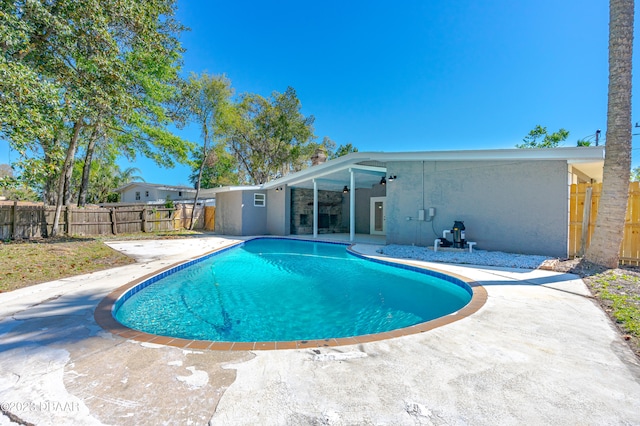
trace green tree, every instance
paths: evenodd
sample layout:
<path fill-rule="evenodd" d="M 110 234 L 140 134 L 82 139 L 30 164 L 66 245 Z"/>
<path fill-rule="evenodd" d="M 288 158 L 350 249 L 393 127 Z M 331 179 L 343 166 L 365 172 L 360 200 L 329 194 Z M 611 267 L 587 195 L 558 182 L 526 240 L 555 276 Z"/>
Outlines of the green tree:
<path fill-rule="evenodd" d="M 0 179 L 13 177 L 13 171 L 10 165 L 8 164 L 0 164 Z"/>
<path fill-rule="evenodd" d="M 331 155 L 335 152 L 336 148 L 336 143 L 332 139 L 327 136 L 324 136 L 322 141 L 320 144 L 319 148 L 323 149 L 326 155 L 327 155 L 327 159 L 331 159 Z"/>
<path fill-rule="evenodd" d="M 224 75 L 212 76 L 205 73 L 200 75 L 192 74 L 182 87 L 181 101 L 183 109 L 188 120 L 196 123 L 200 127 L 201 143 L 196 155 L 199 160 L 192 164 L 198 168 L 195 184 L 196 191 L 192 213 L 190 229 L 193 229 L 195 212 L 202 184 L 203 172 L 207 163 L 209 164 L 219 157 L 210 155 L 215 139 L 221 137 L 224 130 L 228 128 L 233 119 L 233 109 L 231 101 L 232 92 L 231 83 Z"/>
<path fill-rule="evenodd" d="M 21 201 L 36 201 L 40 198 L 35 190 L 24 183 L 14 178 L 13 174 L 13 170 L 9 164 L 0 164 L 0 196 L 4 197 L 10 200 Z"/>
<path fill-rule="evenodd" d="M 139 175 L 140 169 L 134 167 L 130 167 L 123 170 L 118 166 L 112 163 L 104 163 L 99 161 L 92 164 L 91 182 L 92 181 L 88 195 L 88 201 L 94 203 L 116 202 L 119 196 L 114 190 L 127 184 L 133 182 L 144 182 L 145 180 Z"/>
<path fill-rule="evenodd" d="M 324 150 L 327 155 L 327 159 L 330 160 L 349 154 L 349 153 L 358 152 L 358 149 L 349 143 L 336 147 L 336 142 L 325 135 L 322 142 L 318 147 Z"/>
<path fill-rule="evenodd" d="M 630 177 L 631 181 L 640 182 L 640 166 L 636 167 L 632 170 L 631 175 Z"/>
<path fill-rule="evenodd" d="M 548 133 L 547 128 L 537 124 L 523 139 L 523 144 L 516 144 L 516 148 L 551 148 L 558 147 L 560 143 L 564 141 L 568 138 L 569 132 L 562 128 L 553 133 Z"/>
<path fill-rule="evenodd" d="M 194 169 L 193 173 L 190 175 L 189 180 L 195 187 L 199 181 L 203 189 L 219 187 L 219 186 L 238 185 L 239 181 L 237 170 L 238 165 L 236 159 L 227 151 L 225 143 L 217 143 L 208 153 L 202 169 L 202 173 L 200 176 L 200 168 L 202 161 L 202 154 L 196 153 L 193 161 Z"/>
<path fill-rule="evenodd" d="M 345 145 L 340 145 L 330 157 L 330 159 L 337 158 L 351 153 L 358 152 L 358 149 L 351 144 L 352 143 L 348 143 Z"/>
<path fill-rule="evenodd" d="M 301 112 L 301 104 L 294 89 L 290 87 L 283 93 L 274 92 L 269 100 L 259 95 L 245 94 L 238 106 L 239 120 L 235 123 L 229 138 L 230 151 L 238 161 L 240 180 L 244 183 L 259 184 L 301 169 L 310 158 L 316 146 L 312 145 L 314 116 L 305 117 Z"/>
<path fill-rule="evenodd" d="M 631 109 L 632 75 L 632 55 L 634 16 L 634 0 L 610 0 L 609 49 L 609 79 L 606 142 L 602 189 L 596 223 L 590 246 L 586 250 L 584 261 L 610 268 L 616 268 L 619 263 L 620 247 L 622 243 L 627 205 L 630 175 L 632 138 Z"/>
<path fill-rule="evenodd" d="M 142 2 L 132 0 L 34 1 L 4 2 L 0 18 L 5 23 L 0 30 L 2 55 L 0 62 L 0 134 L 20 153 L 24 179 L 46 179 L 46 188 L 55 192 L 56 211 L 52 233 L 56 235 L 62 206 L 70 201 L 71 181 L 76 155 L 83 145 L 89 147 L 92 140 L 102 135 L 101 127 L 108 130 L 110 139 L 130 157 L 140 153 L 154 159 L 161 165 L 171 165 L 175 159 L 185 162 L 188 158 L 188 145 L 167 130 L 170 119 L 163 105 L 173 94 L 172 84 L 177 75 L 181 50 L 177 37 L 182 28 L 174 19 L 175 0 L 153 0 Z M 85 162 L 90 165 L 91 157 L 85 157 Z"/>

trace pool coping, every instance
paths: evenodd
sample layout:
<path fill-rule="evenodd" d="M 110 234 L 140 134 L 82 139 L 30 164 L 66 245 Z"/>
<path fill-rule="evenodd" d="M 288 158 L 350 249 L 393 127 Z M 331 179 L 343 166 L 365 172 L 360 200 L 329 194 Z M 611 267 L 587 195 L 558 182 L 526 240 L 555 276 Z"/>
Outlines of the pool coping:
<path fill-rule="evenodd" d="M 186 339 L 155 335 L 130 328 L 117 321 L 113 315 L 114 306 L 123 295 L 140 284 L 175 268 L 195 262 L 232 248 L 246 241 L 231 243 L 199 256 L 172 264 L 150 273 L 121 286 L 114 290 L 101 300 L 94 312 L 94 318 L 97 324 L 108 332 L 123 338 L 139 342 L 170 346 L 185 349 L 230 351 L 273 350 L 296 349 L 353 345 L 384 340 L 426 332 L 463 319 L 477 312 L 487 302 L 487 291 L 483 286 L 473 280 L 458 274 L 429 267 L 418 266 L 414 263 L 395 258 L 386 258 L 382 259 L 357 252 L 353 248 L 354 244 L 337 243 L 346 246 L 351 254 L 376 262 L 391 264 L 418 270 L 426 270 L 457 279 L 467 284 L 472 290 L 471 299 L 468 304 L 456 312 L 425 322 L 386 332 L 349 337 L 311 340 L 243 342 L 230 342 Z"/>

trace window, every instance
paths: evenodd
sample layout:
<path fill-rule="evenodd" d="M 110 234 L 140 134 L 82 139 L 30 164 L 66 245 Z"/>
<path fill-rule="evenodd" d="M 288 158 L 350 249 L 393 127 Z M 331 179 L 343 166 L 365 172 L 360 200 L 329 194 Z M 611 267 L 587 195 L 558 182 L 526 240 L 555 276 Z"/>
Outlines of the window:
<path fill-rule="evenodd" d="M 263 194 L 258 193 L 254 194 L 254 206 L 259 207 L 265 207 L 266 203 L 266 195 L 264 194 Z"/>
<path fill-rule="evenodd" d="M 183 196 L 182 195 L 182 191 L 179 191 L 178 194 L 179 197 Z"/>
<path fill-rule="evenodd" d="M 135 193 L 135 200 L 139 200 L 141 199 L 140 194 L 140 192 L 138 191 L 136 192 Z"/>

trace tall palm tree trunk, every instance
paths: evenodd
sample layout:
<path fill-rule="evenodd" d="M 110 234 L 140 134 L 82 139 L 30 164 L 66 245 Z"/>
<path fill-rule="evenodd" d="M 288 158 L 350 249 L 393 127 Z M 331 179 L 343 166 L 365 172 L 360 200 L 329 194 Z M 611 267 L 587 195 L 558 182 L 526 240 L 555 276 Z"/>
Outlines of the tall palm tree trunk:
<path fill-rule="evenodd" d="M 619 265 L 620 248 L 622 243 L 628 199 L 631 159 L 631 84 L 633 32 L 634 20 L 634 0 L 610 0 L 609 53 L 609 76 L 606 147 L 602 190 L 596 224 L 590 246 L 585 253 L 585 261 L 610 268 L 615 268 Z"/>

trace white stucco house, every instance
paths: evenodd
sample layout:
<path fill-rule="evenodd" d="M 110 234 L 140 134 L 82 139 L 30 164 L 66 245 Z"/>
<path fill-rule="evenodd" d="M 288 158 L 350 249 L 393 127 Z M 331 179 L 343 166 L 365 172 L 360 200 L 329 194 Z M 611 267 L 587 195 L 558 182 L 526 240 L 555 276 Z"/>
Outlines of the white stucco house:
<path fill-rule="evenodd" d="M 123 203 L 145 203 L 152 204 L 165 203 L 168 199 L 175 201 L 193 200 L 196 192 L 194 188 L 186 186 L 175 186 L 159 184 L 155 184 L 142 182 L 133 182 L 113 190 L 120 194 L 120 201 Z"/>
<path fill-rule="evenodd" d="M 215 232 L 227 235 L 307 235 L 312 238 L 328 233 L 347 233 L 352 242 L 357 234 L 381 235 L 387 244 L 399 244 L 429 246 L 457 221 L 464 221 L 467 240 L 477 242 L 477 248 L 528 254 L 540 254 L 563 257 L 567 255 L 569 226 L 569 186 L 574 182 L 601 182 L 604 159 L 604 147 L 404 152 L 355 152 L 260 185 L 209 189 L 216 196 Z"/>

